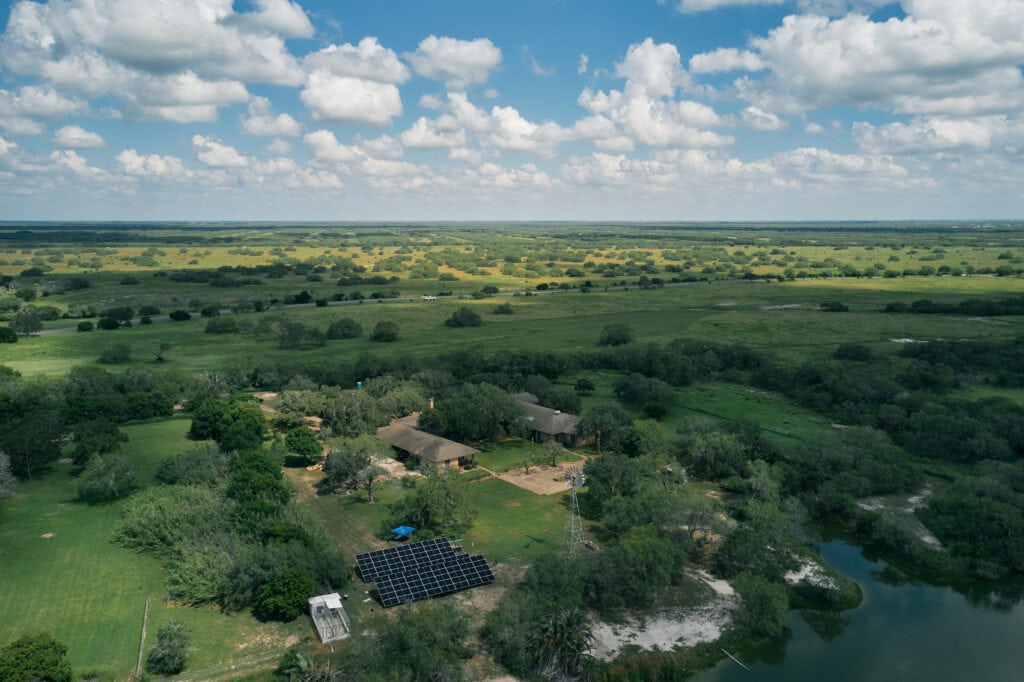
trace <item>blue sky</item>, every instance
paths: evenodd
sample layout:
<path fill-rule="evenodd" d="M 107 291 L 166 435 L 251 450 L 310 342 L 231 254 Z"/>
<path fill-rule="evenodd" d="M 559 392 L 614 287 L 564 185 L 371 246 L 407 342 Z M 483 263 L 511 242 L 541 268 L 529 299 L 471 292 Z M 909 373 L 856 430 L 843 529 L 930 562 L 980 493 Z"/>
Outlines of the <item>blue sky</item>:
<path fill-rule="evenodd" d="M 471 220 L 546 219 L 599 220 L 974 219 L 1023 217 L 1024 0 L 625 0 L 355 0 L 347 2 L 268 0 L 65 0 L 4 3 L 0 45 L 0 219 Z"/>

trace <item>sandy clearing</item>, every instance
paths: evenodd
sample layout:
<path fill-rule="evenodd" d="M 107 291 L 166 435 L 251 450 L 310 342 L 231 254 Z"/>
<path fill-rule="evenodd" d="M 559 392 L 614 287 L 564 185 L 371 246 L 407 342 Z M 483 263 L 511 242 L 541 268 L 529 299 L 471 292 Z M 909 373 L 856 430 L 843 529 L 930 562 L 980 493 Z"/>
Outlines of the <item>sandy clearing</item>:
<path fill-rule="evenodd" d="M 530 474 L 525 474 L 521 468 L 496 475 L 497 477 L 524 489 L 537 494 L 548 495 L 559 493 L 566 490 L 564 472 L 568 468 L 572 466 L 583 466 L 583 461 L 559 463 L 553 466 L 546 464 L 532 466 Z"/>
<path fill-rule="evenodd" d="M 591 652 L 598 660 L 611 661 L 625 645 L 633 645 L 645 650 L 669 650 L 717 640 L 731 621 L 740 600 L 734 589 L 727 581 L 715 578 L 703 570 L 688 570 L 688 575 L 708 585 L 716 595 L 701 606 L 661 610 L 646 617 L 627 618 L 623 623 L 610 624 L 596 619 L 592 625 L 594 644 Z"/>
<path fill-rule="evenodd" d="M 717 595 L 711 601 L 701 606 L 662 611 L 645 618 L 630 618 L 621 623 L 611 624 L 597 620 L 592 626 L 594 644 L 591 653 L 597 658 L 604 661 L 612 660 L 625 645 L 633 645 L 645 650 L 669 650 L 717 640 L 731 621 L 733 613 L 739 602 L 738 597 Z"/>
<path fill-rule="evenodd" d="M 818 563 L 810 559 L 805 559 L 800 562 L 800 566 L 796 569 L 787 573 L 784 577 L 785 581 L 789 584 L 794 585 L 805 582 L 815 586 L 830 589 L 837 589 L 837 585 L 832 577 L 827 575 Z"/>

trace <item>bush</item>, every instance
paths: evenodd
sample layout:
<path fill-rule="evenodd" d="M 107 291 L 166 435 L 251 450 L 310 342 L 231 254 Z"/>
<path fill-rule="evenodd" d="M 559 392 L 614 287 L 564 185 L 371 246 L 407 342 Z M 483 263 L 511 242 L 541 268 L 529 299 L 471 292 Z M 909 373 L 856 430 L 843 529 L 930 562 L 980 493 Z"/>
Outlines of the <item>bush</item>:
<path fill-rule="evenodd" d="M 445 326 L 452 327 L 474 327 L 482 325 L 481 316 L 474 311 L 467 307 L 462 307 L 452 313 L 445 322 Z"/>
<path fill-rule="evenodd" d="M 115 330 L 121 327 L 121 322 L 111 317 L 101 317 L 97 322 L 97 327 L 104 330 Z"/>
<path fill-rule="evenodd" d="M 137 312 L 141 315 L 150 316 L 159 315 L 161 311 L 157 306 L 151 304 L 147 304 L 141 306 Z"/>
<path fill-rule="evenodd" d="M 174 310 L 169 315 L 169 319 L 173 321 L 186 321 L 191 319 L 191 314 L 184 310 Z"/>
<path fill-rule="evenodd" d="M 307 609 L 308 599 L 313 593 L 315 588 L 314 579 L 310 576 L 293 570 L 289 570 L 274 578 L 261 587 L 259 600 L 253 608 L 254 615 L 263 620 L 277 620 L 288 621 L 293 620 Z"/>
<path fill-rule="evenodd" d="M 326 335 L 328 339 L 346 339 L 359 337 L 363 332 L 362 326 L 356 321 L 350 318 L 342 318 L 331 323 L 327 331 Z"/>
<path fill-rule="evenodd" d="M 201 316 L 209 318 L 218 316 L 220 314 L 220 310 L 218 306 L 211 305 L 203 306 L 200 312 Z"/>
<path fill-rule="evenodd" d="M 139 488 L 137 472 L 126 456 L 120 453 L 94 454 L 78 482 L 77 491 L 80 499 L 90 504 L 94 504 L 111 501 L 128 495 Z"/>
<path fill-rule="evenodd" d="M 9 327 L 0 327 L 0 343 L 13 343 L 17 342 L 17 332 Z M 91 322 L 90 327 L 91 329 Z"/>
<path fill-rule="evenodd" d="M 239 331 L 239 326 L 237 320 L 232 317 L 213 317 L 208 320 L 205 329 L 205 333 L 214 334 L 235 333 Z"/>
<path fill-rule="evenodd" d="M 510 303 L 506 302 L 499 305 L 493 310 L 493 314 L 505 315 L 512 314 L 514 311 Z"/>
<path fill-rule="evenodd" d="M 189 650 L 191 631 L 185 624 L 179 621 L 169 621 L 160 627 L 157 633 L 155 642 L 149 653 L 146 663 L 146 670 L 152 674 L 161 675 L 173 675 L 181 673 L 186 666 Z"/>
<path fill-rule="evenodd" d="M 140 280 L 134 276 L 125 276 L 120 282 L 121 285 L 136 285 L 140 284 Z"/>
<path fill-rule="evenodd" d="M 866 362 L 870 361 L 873 357 L 871 349 L 867 346 L 855 343 L 842 343 L 833 354 L 834 359 L 851 361 Z"/>
<path fill-rule="evenodd" d="M 634 331 L 627 323 L 618 323 L 604 327 L 601 332 L 599 339 L 599 345 L 604 346 L 615 346 L 629 344 L 634 338 Z"/>
<path fill-rule="evenodd" d="M 392 342 L 398 340 L 399 336 L 399 328 L 397 323 L 392 321 L 379 321 L 375 326 L 370 336 L 370 341 L 381 342 Z"/>
<path fill-rule="evenodd" d="M 130 361 L 131 350 L 129 345 L 124 343 L 117 343 L 103 351 L 98 361 L 105 364 L 120 364 Z"/>

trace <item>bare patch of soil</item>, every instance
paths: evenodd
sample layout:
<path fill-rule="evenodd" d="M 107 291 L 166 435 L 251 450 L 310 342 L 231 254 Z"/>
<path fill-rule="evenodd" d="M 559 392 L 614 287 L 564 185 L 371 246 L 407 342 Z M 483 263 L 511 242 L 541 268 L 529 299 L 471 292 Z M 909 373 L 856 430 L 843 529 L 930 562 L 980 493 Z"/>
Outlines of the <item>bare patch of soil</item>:
<path fill-rule="evenodd" d="M 51 532 L 49 532 L 41 535 L 41 537 L 47 539 L 51 538 L 55 536 L 55 533 Z"/>
<path fill-rule="evenodd" d="M 547 495 L 559 493 L 565 491 L 565 470 L 572 466 L 579 466 L 580 462 L 565 462 L 551 466 L 546 464 L 532 466 L 529 475 L 521 468 L 498 474 L 497 477 L 536 494 Z"/>

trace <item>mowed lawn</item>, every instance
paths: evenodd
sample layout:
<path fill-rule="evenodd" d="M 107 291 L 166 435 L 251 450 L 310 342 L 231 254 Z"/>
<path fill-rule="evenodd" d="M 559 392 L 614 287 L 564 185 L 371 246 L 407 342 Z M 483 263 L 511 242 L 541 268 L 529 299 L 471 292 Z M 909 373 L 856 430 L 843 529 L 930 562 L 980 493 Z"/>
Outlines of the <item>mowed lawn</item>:
<path fill-rule="evenodd" d="M 224 615 L 217 607 L 195 608 L 168 604 L 164 571 L 155 558 L 126 550 L 110 540 L 125 503 L 91 506 L 75 501 L 74 466 L 56 462 L 50 472 L 34 480 L 20 483 L 14 496 L 0 505 L 0 646 L 26 633 L 48 631 L 69 648 L 68 657 L 77 674 L 89 673 L 105 680 L 123 680 L 135 669 L 146 599 L 152 598 L 146 647 L 147 653 L 161 624 L 172 619 L 182 620 L 193 629 L 193 650 L 185 678 L 200 679 L 226 673 L 234 666 L 241 668 L 274 663 L 285 645 L 313 635 L 308 619 L 301 618 L 289 624 L 260 623 L 246 613 Z M 131 440 L 124 447 L 138 467 L 142 481 L 148 486 L 161 460 L 193 444 L 184 438 L 190 423 L 186 418 L 124 426 Z"/>

